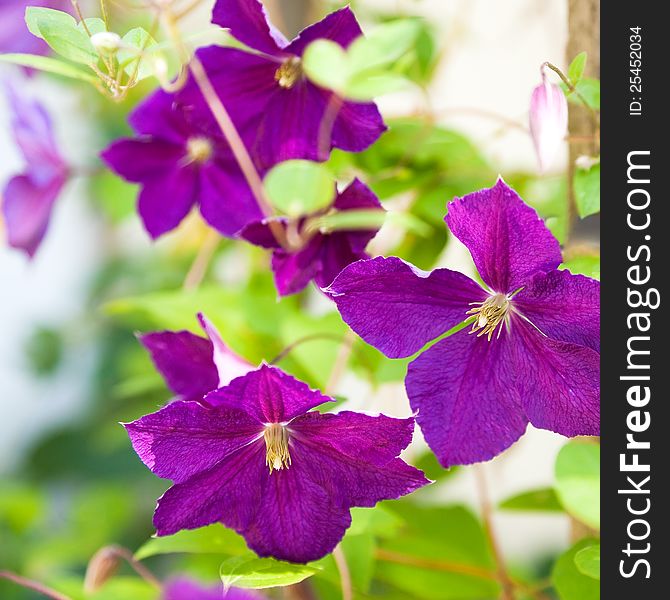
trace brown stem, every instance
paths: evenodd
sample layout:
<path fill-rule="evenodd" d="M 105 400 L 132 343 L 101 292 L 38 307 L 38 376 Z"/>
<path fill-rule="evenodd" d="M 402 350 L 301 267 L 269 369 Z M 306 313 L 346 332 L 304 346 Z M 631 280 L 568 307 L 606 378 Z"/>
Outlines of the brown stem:
<path fill-rule="evenodd" d="M 220 241 L 220 236 L 215 230 L 208 230 L 204 240 L 185 278 L 183 286 L 185 290 L 190 291 L 197 289 L 202 282 L 207 272 L 210 263 L 215 253 Z"/>
<path fill-rule="evenodd" d="M 332 553 L 334 559 L 340 576 L 342 595 L 342 600 L 353 600 L 352 581 L 346 558 L 341 546 L 338 544 Z"/>
<path fill-rule="evenodd" d="M 330 97 L 323 116 L 320 123 L 318 138 L 318 152 L 319 156 L 327 157 L 330 152 L 333 130 L 337 119 L 344 103 L 343 98 L 334 92 Z"/>
<path fill-rule="evenodd" d="M 410 556 L 380 548 L 375 551 L 375 556 L 379 560 L 391 563 L 438 571 L 442 571 L 461 574 L 493 581 L 499 581 L 498 573 L 472 565 L 465 564 L 439 559 L 433 559 Z"/>
<path fill-rule="evenodd" d="M 154 587 L 158 589 L 162 589 L 162 585 L 159 579 L 138 560 L 136 560 L 132 552 L 125 547 L 113 545 L 108 548 L 111 553 L 126 561 L 129 565 L 141 578 Z"/>
<path fill-rule="evenodd" d="M 492 520 L 492 515 L 493 511 L 488 492 L 486 478 L 483 467 L 477 465 L 474 470 L 480 500 L 483 524 L 497 567 L 497 577 L 502 587 L 501 600 L 514 600 L 514 593 L 512 581 L 507 573 L 503 557 L 496 538 Z"/>
<path fill-rule="evenodd" d="M 344 339 L 338 335 L 323 333 L 311 334 L 298 339 L 284 348 L 269 364 L 274 365 L 278 363 L 294 350 L 301 345 L 312 341 L 323 340 L 328 340 L 340 343 Z"/>
<path fill-rule="evenodd" d="M 348 330 L 344 337 L 324 391 L 326 395 L 334 393 L 340 380 L 344 373 L 353 349 L 353 345 L 356 338 L 354 333 L 352 330 Z"/>
<path fill-rule="evenodd" d="M 591 107 L 583 96 L 561 70 L 556 66 L 546 61 L 542 66 L 551 70 L 556 73 L 569 90 L 569 91 L 575 95 L 589 112 L 590 117 L 595 127 L 598 127 L 598 116 L 596 111 Z"/>
<path fill-rule="evenodd" d="M 6 579 L 20 586 L 34 591 L 54 600 L 71 600 L 73 599 L 38 582 L 28 579 L 8 571 L 0 571 L 0 579 Z"/>

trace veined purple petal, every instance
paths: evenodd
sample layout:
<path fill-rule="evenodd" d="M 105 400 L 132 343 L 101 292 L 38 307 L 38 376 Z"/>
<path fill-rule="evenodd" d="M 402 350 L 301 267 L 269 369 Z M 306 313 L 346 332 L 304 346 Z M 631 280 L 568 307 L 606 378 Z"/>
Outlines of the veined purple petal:
<path fill-rule="evenodd" d="M 197 474 L 213 467 L 259 438 L 262 447 L 262 426 L 240 409 L 229 406 L 205 406 L 197 402 L 176 401 L 151 414 L 145 416 L 131 423 L 124 424 L 136 452 L 147 467 L 159 477 L 170 479 L 176 483 L 185 482 Z"/>
<path fill-rule="evenodd" d="M 321 246 L 319 263 L 320 267 L 314 277 L 315 282 L 320 288 L 324 288 L 331 284 L 334 280 L 348 265 L 360 260 L 370 258 L 364 251 L 356 252 L 352 250 L 352 246 L 349 234 L 344 232 L 335 232 L 323 237 Z"/>
<path fill-rule="evenodd" d="M 428 342 L 443 334 L 467 318 L 471 303 L 485 301 L 487 293 L 476 283 L 460 273 L 444 269 L 426 273 L 395 257 L 378 257 L 373 259 L 354 263 L 346 268 L 335 280 L 326 291 L 335 301 L 343 319 L 359 336 L 391 358 L 407 357 L 418 351 Z"/>
<path fill-rule="evenodd" d="M 569 437 L 580 435 L 600 436 L 600 358 L 598 353 L 590 348 L 545 337 L 529 324 L 517 317 L 513 317 L 512 328 L 511 364 L 507 367 L 517 373 L 516 385 L 527 417 L 535 427 L 550 430 Z"/>
<path fill-rule="evenodd" d="M 32 176 L 28 174 L 13 177 L 7 184 L 4 191 L 2 209 L 7 231 L 9 245 L 15 248 L 23 249 L 31 258 L 35 253 L 46 233 L 53 208 L 54 203 L 66 182 L 66 176 L 54 177 L 51 181 L 36 183 Z"/>
<path fill-rule="evenodd" d="M 313 408 L 333 399 L 311 389 L 304 383 L 299 381 L 275 367 L 264 364 L 256 370 L 234 380 L 226 387 L 213 392 L 206 397 L 206 401 L 216 406 L 223 405 L 238 407 L 262 423 L 278 423 L 287 422 Z"/>
<path fill-rule="evenodd" d="M 249 186 L 236 163 L 230 160 L 222 161 L 213 160 L 203 165 L 200 169 L 200 194 L 199 199 L 202 216 L 213 227 L 225 236 L 233 236 L 248 224 L 262 218 L 262 213 Z"/>
<path fill-rule="evenodd" d="M 516 310 L 530 321 L 545 334 L 553 339 L 585 346 L 600 351 L 600 282 L 581 275 L 574 275 L 567 271 L 556 270 L 535 275 L 519 294 L 514 297 L 513 304 Z"/>
<path fill-rule="evenodd" d="M 489 460 L 507 448 L 522 436 L 526 429 L 528 421 L 524 413 L 517 385 L 518 380 L 525 377 L 525 371 L 511 360 L 511 341 L 506 333 L 489 342 L 485 336 L 478 338 L 463 330 L 439 342 L 423 353 L 409 365 L 405 384 L 412 409 L 417 411 L 417 420 L 428 444 L 444 468 L 459 464 L 468 464 Z"/>
<path fill-rule="evenodd" d="M 209 392 L 219 387 L 219 376 L 213 357 L 213 345 L 210 341 L 186 331 L 173 332 L 168 331 L 140 335 L 139 340 L 149 352 L 156 367 L 166 381 L 170 389 L 182 399 L 199 401 Z"/>
<path fill-rule="evenodd" d="M 366 103 L 347 101 L 342 105 L 332 131 L 331 147 L 339 148 L 348 152 L 362 152 L 374 143 L 388 129 L 375 103 Z"/>
<path fill-rule="evenodd" d="M 216 585 L 207 587 L 184 577 L 180 577 L 169 581 L 165 584 L 163 593 L 162 600 L 263 600 L 264 596 L 254 590 L 248 590 L 233 587 L 224 592 L 223 586 L 220 582 Z"/>
<path fill-rule="evenodd" d="M 197 201 L 199 192 L 199 174 L 196 166 L 190 166 L 168 172 L 161 178 L 155 178 L 145 181 L 138 199 L 139 212 L 148 233 L 155 239 L 161 235 L 175 228 L 189 213 Z"/>
<path fill-rule="evenodd" d="M 260 0 L 217 0 L 213 9 L 212 22 L 224 28 L 230 29 L 231 34 L 237 39 L 253 49 L 273 55 L 279 53 L 288 43 L 285 37 L 271 23 L 264 6 Z"/>
<path fill-rule="evenodd" d="M 473 193 L 449 203 L 446 221 L 451 231 L 469 250 L 481 277 L 494 291 L 505 294 L 513 292 L 528 282 L 531 276 L 537 272 L 546 272 L 556 269 L 562 260 L 559 244 L 534 209 L 525 204 L 518 194 L 500 178 L 494 187 Z"/>
<path fill-rule="evenodd" d="M 223 387 L 229 384 L 232 380 L 245 374 L 254 369 L 251 364 L 241 358 L 229 349 L 221 337 L 215 326 L 206 318 L 204 314 L 199 313 L 198 318 L 201 325 L 211 342 L 213 352 L 211 356 L 216 367 L 218 378 L 218 385 L 208 389 L 208 392 L 217 387 Z"/>
<path fill-rule="evenodd" d="M 278 293 L 282 296 L 290 295 L 302 291 L 319 273 L 321 269 L 321 253 L 325 237 L 317 233 L 306 245 L 301 251 L 290 253 L 278 249 L 272 255 L 272 268 Z"/>
<path fill-rule="evenodd" d="M 382 204 L 372 190 L 356 177 L 347 188 L 337 195 L 333 207 L 339 211 L 356 210 L 361 210 L 368 211 L 377 209 L 384 211 Z M 348 231 L 340 232 L 346 235 L 353 252 L 358 253 L 364 252 L 369 242 L 374 238 L 378 231 L 378 229 L 366 230 Z"/>
<path fill-rule="evenodd" d="M 125 179 L 132 182 L 139 183 L 152 179 L 163 179 L 181 168 L 180 163 L 187 154 L 184 145 L 149 137 L 133 139 L 122 139 L 114 142 L 105 150 L 101 153 L 101 157 L 110 168 Z"/>
<path fill-rule="evenodd" d="M 329 14 L 322 20 L 305 28 L 286 48 L 286 51 L 301 56 L 308 45 L 315 40 L 324 38 L 336 42 L 343 47 L 347 47 L 358 37 L 363 34 L 358 22 L 353 12 L 348 5 Z"/>

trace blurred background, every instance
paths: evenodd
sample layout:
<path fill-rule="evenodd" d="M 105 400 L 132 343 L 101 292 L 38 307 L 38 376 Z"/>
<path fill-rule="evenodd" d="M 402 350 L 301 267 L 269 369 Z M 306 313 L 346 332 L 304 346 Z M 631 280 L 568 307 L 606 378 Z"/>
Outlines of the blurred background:
<path fill-rule="evenodd" d="M 315 291 L 277 302 L 262 251 L 222 240 L 204 285 L 191 295 L 176 295 L 206 233 L 196 216 L 155 244 L 148 239 L 134 210 L 136 188 L 103 171 L 96 155 L 112 140 L 128 132 L 125 117 L 136 101 L 151 89 L 152 82 L 138 87 L 127 101 L 116 105 L 90 88 L 0 64 L 0 83 L 9 81 L 44 102 L 54 122 L 57 142 L 76 173 L 58 199 L 46 238 L 33 260 L 2 244 L 0 254 L 0 566 L 48 581 L 80 573 L 99 547 L 113 542 L 134 549 L 152 535 L 151 516 L 156 498 L 167 486 L 149 474 L 134 454 L 119 421 L 129 421 L 160 406 L 170 397 L 133 333 L 161 327 L 195 327 L 194 312 L 202 309 L 215 320 L 229 344 L 249 360 L 271 359 L 296 338 L 316 330 L 341 331 L 341 324 Z M 373 252 L 398 254 L 425 268 L 444 266 L 472 272 L 469 255 L 442 227 L 443 206 L 454 196 L 493 184 L 499 173 L 543 213 L 557 236 L 567 243 L 566 170 L 569 164 L 568 145 L 550 173 L 539 176 L 527 124 L 530 92 L 540 81 L 540 66 L 546 59 L 566 69 L 568 57 L 587 48 L 568 49 L 568 0 L 358 0 L 352 4 L 364 27 L 395 16 L 424 16 L 433 59 L 413 89 L 381 98 L 378 103 L 386 119 L 427 119 L 443 132 L 413 165 L 426 176 L 420 185 L 403 186 L 401 173 L 387 176 L 379 166 L 396 164 L 402 139 L 393 139 L 357 159 L 335 155 L 333 164 L 344 173 L 356 166 L 391 207 L 405 207 L 428 223 L 429 234 L 413 234 L 388 225 L 374 242 Z M 484 466 L 494 502 L 528 489 L 552 485 L 555 456 L 565 439 L 533 429 L 506 454 Z M 361 344 L 337 390 L 351 407 L 406 416 L 409 410 L 402 383 L 403 365 L 392 364 Z M 565 514 L 499 512 L 494 516 L 502 547 L 510 562 L 532 559 L 539 566 L 569 545 L 571 524 Z M 289 35 L 342 3 L 299 0 L 266 1 L 276 24 Z M 338 347 L 322 342 L 288 357 L 285 367 L 315 384 L 322 383 Z M 426 491 L 422 501 L 464 503 L 476 508 L 475 485 L 470 470 L 453 472 L 445 483 Z M 10 135 L 10 110 L 0 92 L 0 184 L 22 169 L 24 163 Z M 573 234 L 570 247 L 589 256 L 597 251 L 597 221 L 590 220 Z M 208 22 L 211 3 L 204 2 L 186 21 L 185 28 L 196 33 Z M 0 581 L 1 600 L 34 597 Z M 424 461 L 425 447 L 420 440 L 410 449 L 410 458 Z M 581 40 L 597 46 L 592 27 Z M 134 25 L 137 13 L 124 12 L 127 22 Z"/>

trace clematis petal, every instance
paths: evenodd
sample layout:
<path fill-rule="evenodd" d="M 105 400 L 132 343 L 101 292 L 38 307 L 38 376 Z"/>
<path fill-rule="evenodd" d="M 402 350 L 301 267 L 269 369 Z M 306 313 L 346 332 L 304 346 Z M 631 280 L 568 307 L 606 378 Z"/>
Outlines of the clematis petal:
<path fill-rule="evenodd" d="M 217 0 L 213 9 L 212 22 L 224 28 L 230 29 L 231 34 L 237 39 L 253 49 L 273 55 L 277 53 L 289 43 L 286 39 L 271 23 L 264 6 L 260 0 Z"/>
<path fill-rule="evenodd" d="M 204 314 L 199 313 L 198 318 L 202 327 L 211 341 L 213 353 L 212 356 L 218 375 L 218 384 L 208 389 L 210 391 L 218 387 L 223 387 L 229 383 L 234 379 L 247 373 L 253 369 L 252 365 L 241 358 L 228 348 L 214 325 L 206 318 Z"/>
<path fill-rule="evenodd" d="M 9 245 L 15 248 L 23 249 L 31 258 L 35 253 L 46 233 L 53 208 L 54 203 L 66 182 L 65 176 L 55 177 L 51 181 L 37 183 L 30 174 L 16 176 L 9 180 L 5 188 L 3 196 L 2 210 L 6 226 Z"/>
<path fill-rule="evenodd" d="M 321 487 L 312 481 L 307 470 L 308 455 L 301 455 L 296 448 L 296 455 L 290 468 L 274 472 L 266 476 L 261 504 L 252 525 L 242 532 L 250 548 L 262 557 L 269 556 L 296 563 L 305 563 L 318 559 L 331 552 L 342 538 L 351 521 L 349 508 L 338 503 Z"/>
<path fill-rule="evenodd" d="M 506 334 L 489 342 L 486 337 L 476 337 L 463 330 L 439 342 L 423 353 L 409 365 L 405 384 L 412 409 L 417 411 L 417 420 L 428 444 L 444 467 L 489 460 L 507 448 L 523 435 L 528 424 L 516 385 L 517 380 L 524 377 L 526 367 L 522 370 L 510 362 L 512 343 Z"/>
<path fill-rule="evenodd" d="M 562 260 L 559 244 L 534 209 L 525 204 L 518 194 L 500 178 L 494 187 L 473 193 L 449 203 L 446 221 L 450 229 L 469 250 L 481 277 L 496 292 L 511 293 L 527 283 L 531 276 L 537 272 L 546 272 L 557 268 Z"/>
<path fill-rule="evenodd" d="M 133 111 L 128 118 L 130 125 L 137 134 L 153 136 L 181 146 L 191 133 L 190 129 L 182 111 L 177 109 L 177 95 L 158 89 L 141 102 Z"/>
<path fill-rule="evenodd" d="M 384 211 L 382 204 L 372 190 L 357 178 L 337 196 L 333 206 L 339 211 L 358 210 L 370 211 L 378 209 Z M 372 229 L 370 230 L 362 230 L 341 232 L 346 234 L 353 252 L 364 252 L 367 245 L 374 238 L 379 229 Z"/>
<path fill-rule="evenodd" d="M 224 591 L 221 582 L 216 586 L 204 587 L 200 584 L 183 577 L 170 580 L 165 584 L 163 593 L 162 600 L 261 600 L 266 597 L 253 590 L 249 590 L 232 587 Z"/>
<path fill-rule="evenodd" d="M 343 319 L 359 336 L 391 358 L 407 357 L 418 351 L 427 343 L 466 319 L 471 303 L 485 300 L 487 294 L 479 285 L 460 273 L 445 269 L 438 269 L 429 274 L 395 257 L 378 257 L 373 259 L 354 263 L 346 268 L 326 290 L 336 303 Z"/>
<path fill-rule="evenodd" d="M 600 283 L 596 280 L 580 275 L 574 275 L 567 271 L 556 270 L 535 275 L 519 294 L 514 297 L 513 303 L 516 310 L 528 319 L 546 335 L 556 340 L 573 343 L 586 346 L 596 351 L 600 351 Z"/>
<path fill-rule="evenodd" d="M 186 217 L 194 205 L 198 197 L 198 169 L 191 165 L 165 173 L 163 177 L 153 178 L 145 182 L 138 199 L 139 212 L 147 231 L 154 239 L 178 226 L 181 221 Z"/>
<path fill-rule="evenodd" d="M 181 145 L 152 138 L 140 138 L 138 139 L 124 139 L 114 142 L 105 150 L 101 153 L 101 157 L 110 168 L 125 179 L 132 182 L 139 183 L 152 179 L 162 179 L 170 173 L 181 168 L 179 162 L 185 157 L 185 148 Z"/>
<path fill-rule="evenodd" d="M 526 322 L 517 317 L 512 319 L 512 336 L 515 341 L 512 347 L 512 362 L 510 366 L 518 375 L 516 384 L 527 416 L 535 427 L 550 430 L 569 437 L 580 435 L 600 435 L 600 414 L 599 385 L 600 381 L 599 354 L 590 348 L 567 342 L 547 338 Z"/>
<path fill-rule="evenodd" d="M 278 249 L 280 246 L 269 225 L 270 219 L 263 219 L 246 225 L 238 235 L 250 243 L 268 249 Z M 280 222 L 283 229 L 285 229 L 286 220 L 282 218 L 273 218 L 273 220 Z"/>
<path fill-rule="evenodd" d="M 169 331 L 163 331 L 139 336 L 139 340 L 150 353 L 153 363 L 166 381 L 169 388 L 183 400 L 192 400 L 199 401 L 209 392 L 219 387 L 219 377 L 213 357 L 213 345 L 210 341 L 186 331 L 173 332 Z"/>
<path fill-rule="evenodd" d="M 264 490 L 263 482 L 269 477 L 265 461 L 265 445 L 261 439 L 254 443 L 250 443 L 213 464 L 209 469 L 198 472 L 189 478 L 173 485 L 159 499 L 153 520 L 158 536 L 170 535 L 184 529 L 194 529 L 218 522 L 241 533 L 251 526 L 258 512 Z"/>
<path fill-rule="evenodd" d="M 217 465 L 227 457 L 246 446 L 253 440 L 262 437 L 262 429 L 257 422 L 240 409 L 228 406 L 205 406 L 197 402 L 176 401 L 151 414 L 145 416 L 133 422 L 124 424 L 136 452 L 147 467 L 159 477 L 170 479 L 177 483 L 186 481 L 193 476 Z"/>
<path fill-rule="evenodd" d="M 375 103 L 365 103 L 348 101 L 343 104 L 334 125 L 332 133 L 331 146 L 350 152 L 362 152 L 378 140 L 381 135 L 388 129 Z"/>
<path fill-rule="evenodd" d="M 316 283 L 320 288 L 324 288 L 331 284 L 334 280 L 348 265 L 370 257 L 363 251 L 353 252 L 351 242 L 348 234 L 343 232 L 337 232 L 323 237 L 322 247 L 320 253 L 319 270 L 315 273 L 314 278 Z"/>
<path fill-rule="evenodd" d="M 329 14 L 322 20 L 307 27 L 286 47 L 286 51 L 298 55 L 302 55 L 306 47 L 315 40 L 324 38 L 336 42 L 343 47 L 347 47 L 358 37 L 362 35 L 362 30 L 353 12 L 349 6 L 346 6 Z"/>
<path fill-rule="evenodd" d="M 327 402 L 333 402 L 332 398 L 325 396 L 318 391 L 312 390 L 304 383 L 299 381 L 275 367 L 264 364 L 257 369 L 232 381 L 227 387 L 215 391 L 206 396 L 206 401 L 214 405 L 226 405 L 240 408 L 262 423 L 276 423 L 287 422 L 310 409 Z"/>
<path fill-rule="evenodd" d="M 422 472 L 399 459 L 399 455 L 411 442 L 414 426 L 414 419 L 395 419 L 383 415 L 373 416 L 351 412 L 343 412 L 336 414 L 321 414 L 312 412 L 297 418 L 290 425 L 294 462 L 301 460 L 311 479 L 341 503 L 348 506 L 374 506 L 379 500 L 399 498 L 429 483 Z"/>
<path fill-rule="evenodd" d="M 325 238 L 317 233 L 302 250 L 292 253 L 288 253 L 282 250 L 276 250 L 272 257 L 272 266 L 277 290 L 280 296 L 284 296 L 300 292 L 318 275 L 321 270 L 321 252 Z"/>
<path fill-rule="evenodd" d="M 239 168 L 230 161 L 221 162 L 217 160 L 209 162 L 201 167 L 200 174 L 200 209 L 203 216 L 210 225 L 226 236 L 233 236 L 250 223 L 262 218 L 262 213 L 256 201 Z"/>

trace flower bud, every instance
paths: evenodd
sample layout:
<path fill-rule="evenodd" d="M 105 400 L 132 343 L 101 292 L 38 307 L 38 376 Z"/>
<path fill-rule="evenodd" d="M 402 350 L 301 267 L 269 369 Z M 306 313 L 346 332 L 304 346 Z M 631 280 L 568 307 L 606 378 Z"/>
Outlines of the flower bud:
<path fill-rule="evenodd" d="M 95 49 L 101 54 L 112 55 L 118 50 L 121 44 L 121 38 L 117 33 L 104 31 L 93 34 L 90 39 Z"/>
<path fill-rule="evenodd" d="M 543 73 L 543 82 L 533 90 L 530 108 L 530 130 L 541 172 L 546 171 L 556 157 L 557 152 L 563 141 L 567 132 L 568 124 L 568 110 L 567 101 L 563 92 L 560 87 L 547 81 Z"/>
<path fill-rule="evenodd" d="M 116 572 L 120 564 L 120 558 L 112 545 L 108 547 L 104 547 L 97 551 L 90 560 L 87 567 L 84 583 L 84 589 L 87 594 L 93 593 L 100 589 Z"/>

